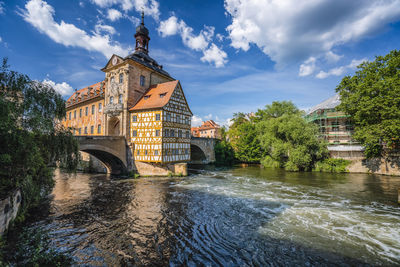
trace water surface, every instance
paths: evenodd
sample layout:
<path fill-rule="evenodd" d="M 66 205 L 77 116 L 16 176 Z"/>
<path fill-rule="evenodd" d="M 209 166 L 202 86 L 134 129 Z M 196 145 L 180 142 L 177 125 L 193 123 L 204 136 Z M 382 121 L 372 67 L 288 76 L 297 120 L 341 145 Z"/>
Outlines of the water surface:
<path fill-rule="evenodd" d="M 294 173 L 255 167 L 219 170 L 203 170 L 185 178 L 142 178 L 134 180 L 117 180 L 101 174 L 80 174 L 72 175 L 57 171 L 50 214 L 35 226 L 49 230 L 55 247 L 72 255 L 77 264 L 105 266 L 131 265 L 212 266 L 231 266 L 304 265 L 308 266 L 333 265 L 400 265 L 400 207 L 397 203 L 397 190 L 400 186 L 400 178 L 380 175 L 352 174 Z"/>

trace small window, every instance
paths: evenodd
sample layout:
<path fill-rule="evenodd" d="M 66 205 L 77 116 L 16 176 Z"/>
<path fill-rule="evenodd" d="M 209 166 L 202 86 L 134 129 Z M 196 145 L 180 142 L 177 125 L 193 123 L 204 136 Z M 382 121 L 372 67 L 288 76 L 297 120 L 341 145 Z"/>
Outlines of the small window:
<path fill-rule="evenodd" d="M 82 117 L 82 109 L 80 109 L 79 113 L 79 117 Z"/>
<path fill-rule="evenodd" d="M 121 104 L 122 104 L 123 96 L 124 95 L 120 94 L 118 99 L 118 103 Z"/>
<path fill-rule="evenodd" d="M 156 121 L 160 121 L 160 114 L 156 114 Z"/>
<path fill-rule="evenodd" d="M 186 131 L 186 138 L 190 138 L 190 134 L 189 131 Z"/>
<path fill-rule="evenodd" d="M 180 123 L 180 116 L 178 114 L 176 118 L 177 123 Z"/>
<path fill-rule="evenodd" d="M 92 105 L 92 115 L 94 115 L 95 111 L 95 105 Z"/>
<path fill-rule="evenodd" d="M 94 134 L 94 126 L 91 126 L 90 129 L 90 133 L 93 134 Z"/>
<path fill-rule="evenodd" d="M 170 137 L 174 137 L 175 133 L 175 132 L 172 128 L 170 131 Z"/>
<path fill-rule="evenodd" d="M 137 130 L 133 130 L 132 135 L 133 137 L 137 137 Z"/>
<path fill-rule="evenodd" d="M 169 130 L 167 129 L 165 129 L 164 134 L 165 137 L 169 137 Z"/>
<path fill-rule="evenodd" d="M 155 150 L 154 153 L 155 156 L 158 156 L 158 150 Z"/>
<path fill-rule="evenodd" d="M 114 81 L 114 77 L 111 77 L 110 82 L 111 85 Z"/>
<path fill-rule="evenodd" d="M 179 130 L 178 133 L 178 137 L 180 137 L 181 139 L 182 135 L 182 130 Z"/>
<path fill-rule="evenodd" d="M 138 157 L 140 154 L 140 150 L 137 150 L 137 153 L 136 153 Z"/>
<path fill-rule="evenodd" d="M 137 115 L 133 115 L 132 118 L 132 122 L 137 122 Z"/>
<path fill-rule="evenodd" d="M 88 116 L 88 107 L 86 107 L 85 110 L 85 116 Z"/>
<path fill-rule="evenodd" d="M 148 153 L 148 150 L 145 150 L 145 154 L 147 157 Z"/>
<path fill-rule="evenodd" d="M 97 133 L 100 134 L 101 132 L 101 124 L 98 124 Z"/>
<path fill-rule="evenodd" d="M 151 95 L 145 95 L 144 98 L 145 100 L 149 99 Z"/>
<path fill-rule="evenodd" d="M 171 115 L 172 114 L 168 113 L 166 115 L 166 121 L 171 121 Z"/>
<path fill-rule="evenodd" d="M 87 131 L 87 127 L 84 127 L 84 134 L 85 134 L 89 133 Z"/>
<path fill-rule="evenodd" d="M 161 98 L 165 97 L 167 93 L 163 93 L 159 94 L 160 97 Z"/>
<path fill-rule="evenodd" d="M 122 72 L 119 76 L 119 83 L 122 84 L 123 82 L 123 76 Z"/>
<path fill-rule="evenodd" d="M 110 96 L 109 103 L 112 104 L 113 104 L 113 96 Z"/>
<path fill-rule="evenodd" d="M 158 137 L 160 136 L 160 130 L 156 130 L 155 132 L 155 136 Z"/>
<path fill-rule="evenodd" d="M 79 128 L 78 131 L 79 135 L 81 135 L 81 128 Z"/>
<path fill-rule="evenodd" d="M 99 112 L 102 112 L 102 103 L 99 103 Z"/>
<path fill-rule="evenodd" d="M 188 149 L 185 149 L 185 153 L 186 155 L 189 154 L 188 151 Z"/>
<path fill-rule="evenodd" d="M 71 120 L 71 112 L 69 112 L 69 120 Z"/>
<path fill-rule="evenodd" d="M 145 86 L 145 76 L 141 75 L 140 78 L 140 84 L 141 86 Z"/>
<path fill-rule="evenodd" d="M 76 109 L 74 112 L 74 119 L 76 119 Z"/>

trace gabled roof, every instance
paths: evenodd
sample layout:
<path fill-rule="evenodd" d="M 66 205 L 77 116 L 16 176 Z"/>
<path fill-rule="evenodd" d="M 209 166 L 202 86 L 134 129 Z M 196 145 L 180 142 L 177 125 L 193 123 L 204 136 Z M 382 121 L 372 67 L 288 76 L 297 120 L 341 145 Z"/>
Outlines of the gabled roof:
<path fill-rule="evenodd" d="M 310 114 L 318 110 L 331 109 L 335 108 L 337 106 L 341 103 L 339 94 L 337 94 L 332 97 L 324 101 L 313 107 L 309 110 L 308 114 Z"/>
<path fill-rule="evenodd" d="M 220 125 L 219 125 L 212 120 L 208 120 L 210 121 L 203 122 L 201 126 L 197 128 L 199 128 L 199 130 L 213 129 L 217 129 L 220 128 Z"/>
<path fill-rule="evenodd" d="M 87 100 L 100 96 L 101 96 L 102 88 L 104 81 L 103 81 L 96 83 L 87 87 L 78 90 L 71 95 L 66 102 L 66 105 L 69 106 L 80 103 Z"/>
<path fill-rule="evenodd" d="M 167 104 L 179 82 L 177 79 L 173 81 L 167 82 L 159 84 L 153 85 L 147 91 L 136 104 L 135 106 L 130 109 L 130 111 L 137 110 L 149 109 L 160 108 L 164 107 Z M 160 95 L 165 95 L 161 98 Z"/>

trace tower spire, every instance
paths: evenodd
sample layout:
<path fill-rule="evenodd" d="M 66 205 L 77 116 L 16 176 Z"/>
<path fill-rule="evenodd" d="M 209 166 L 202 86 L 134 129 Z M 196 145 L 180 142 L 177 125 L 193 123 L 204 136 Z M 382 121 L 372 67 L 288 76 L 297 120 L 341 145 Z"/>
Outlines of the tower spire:
<path fill-rule="evenodd" d="M 144 12 L 142 9 L 141 18 L 141 23 L 136 29 L 136 33 L 134 37 L 135 37 L 136 41 L 135 52 L 142 52 L 146 54 L 148 54 L 148 45 L 150 38 L 148 29 L 145 27 L 144 22 Z"/>

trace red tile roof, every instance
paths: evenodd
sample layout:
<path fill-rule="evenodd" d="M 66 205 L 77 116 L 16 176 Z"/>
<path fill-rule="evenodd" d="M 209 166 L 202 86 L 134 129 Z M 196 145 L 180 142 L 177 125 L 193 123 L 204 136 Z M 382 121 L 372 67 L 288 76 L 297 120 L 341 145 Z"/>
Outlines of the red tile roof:
<path fill-rule="evenodd" d="M 69 106 L 80 103 L 87 100 L 91 99 L 95 97 L 100 96 L 101 89 L 104 84 L 104 81 L 100 81 L 102 82 L 99 82 L 89 86 L 76 91 L 71 97 L 70 96 L 66 102 L 66 105 Z M 90 92 L 89 90 L 90 87 Z"/>
<path fill-rule="evenodd" d="M 154 85 L 151 86 L 148 90 L 136 104 L 134 107 L 130 108 L 130 111 L 137 110 L 149 109 L 160 108 L 166 105 L 171 97 L 175 89 L 179 82 L 180 81 L 177 80 Z M 160 95 L 165 95 L 161 98 Z"/>

